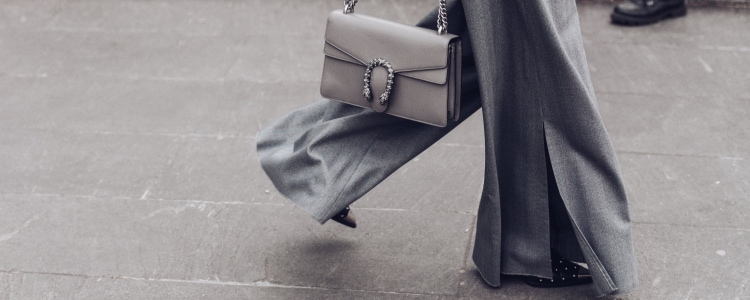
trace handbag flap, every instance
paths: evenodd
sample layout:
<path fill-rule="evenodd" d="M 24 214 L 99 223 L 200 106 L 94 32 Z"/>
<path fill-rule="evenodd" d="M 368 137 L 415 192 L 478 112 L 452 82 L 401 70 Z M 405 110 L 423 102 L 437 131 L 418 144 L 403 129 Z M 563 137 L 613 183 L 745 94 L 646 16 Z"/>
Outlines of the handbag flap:
<path fill-rule="evenodd" d="M 340 10 L 334 10 L 329 16 L 325 36 L 326 44 L 324 48 L 324 55 L 357 64 L 365 65 L 374 58 L 383 58 L 390 62 L 395 73 L 405 76 L 438 84 L 444 84 L 448 75 L 447 69 L 449 53 L 449 45 L 453 39 L 458 39 L 456 35 L 448 34 L 438 35 L 436 31 L 398 23 L 354 13 L 345 14 Z"/>

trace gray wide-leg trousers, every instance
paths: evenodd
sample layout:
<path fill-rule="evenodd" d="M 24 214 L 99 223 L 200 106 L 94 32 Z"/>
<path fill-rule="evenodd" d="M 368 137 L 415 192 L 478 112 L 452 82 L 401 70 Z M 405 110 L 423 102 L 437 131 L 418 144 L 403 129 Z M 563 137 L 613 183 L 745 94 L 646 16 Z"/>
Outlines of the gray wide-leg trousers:
<path fill-rule="evenodd" d="M 587 263 L 594 278 L 594 285 L 600 295 L 628 292 L 637 286 L 637 281 L 627 201 L 615 153 L 598 112 L 583 47 L 575 1 L 543 0 L 479 1 L 449 1 L 449 31 L 462 37 L 464 45 L 461 122 L 482 107 L 485 136 L 485 178 L 478 214 L 473 260 L 489 285 L 499 286 L 501 274 L 530 275 L 551 278 L 550 245 L 567 257 Z M 258 133 L 257 148 L 261 165 L 278 190 L 321 223 L 358 199 L 395 171 L 460 124 L 460 121 L 442 129 L 327 100 L 322 100 L 292 112 Z M 434 10 L 417 25 L 434 28 L 437 15 Z"/>

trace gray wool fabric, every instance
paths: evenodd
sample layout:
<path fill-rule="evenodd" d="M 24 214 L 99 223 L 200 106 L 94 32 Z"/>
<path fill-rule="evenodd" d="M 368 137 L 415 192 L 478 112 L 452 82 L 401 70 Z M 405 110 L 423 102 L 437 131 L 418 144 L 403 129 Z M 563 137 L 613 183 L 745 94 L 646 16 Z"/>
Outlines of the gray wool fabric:
<path fill-rule="evenodd" d="M 481 107 L 485 134 L 485 178 L 479 206 L 473 259 L 486 283 L 500 287 L 501 274 L 552 277 L 550 245 L 565 257 L 588 264 L 597 292 L 601 295 L 627 293 L 636 287 L 637 279 L 627 200 L 614 151 L 599 114 L 584 52 L 575 1 L 548 0 L 478 1 L 448 1 L 449 31 L 462 37 L 464 45 L 461 120 L 442 129 L 327 100 L 317 102 L 292 112 L 258 133 L 257 140 L 260 163 L 278 190 L 321 223 L 361 197 L 384 179 L 442 137 Z M 435 27 L 436 15 L 434 10 L 417 25 L 425 27 Z"/>

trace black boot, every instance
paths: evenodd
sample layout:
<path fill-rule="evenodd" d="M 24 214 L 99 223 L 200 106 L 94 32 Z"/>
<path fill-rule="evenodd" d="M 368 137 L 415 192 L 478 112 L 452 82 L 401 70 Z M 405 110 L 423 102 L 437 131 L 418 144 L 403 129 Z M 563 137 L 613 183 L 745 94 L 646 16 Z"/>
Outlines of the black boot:
<path fill-rule="evenodd" d="M 654 23 L 667 18 L 685 16 L 687 11 L 684 0 L 631 0 L 618 4 L 611 15 L 611 19 L 613 23 L 624 25 L 644 25 Z"/>

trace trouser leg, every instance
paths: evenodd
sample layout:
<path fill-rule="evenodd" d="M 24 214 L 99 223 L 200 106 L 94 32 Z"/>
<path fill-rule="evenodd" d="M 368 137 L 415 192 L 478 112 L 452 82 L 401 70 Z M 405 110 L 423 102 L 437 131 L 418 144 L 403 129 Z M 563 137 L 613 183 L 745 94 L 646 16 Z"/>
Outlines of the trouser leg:
<path fill-rule="evenodd" d="M 451 1 L 449 7 L 449 32 L 461 36 L 463 40 L 462 77 L 460 121 L 443 128 L 418 123 L 333 101 L 322 101 L 294 111 L 263 130 L 257 135 L 257 146 L 260 163 L 278 190 L 322 223 L 369 191 L 395 171 L 449 132 L 480 107 L 477 76 L 461 3 L 457 1 Z M 437 14 L 434 10 L 417 25 L 434 29 Z"/>

